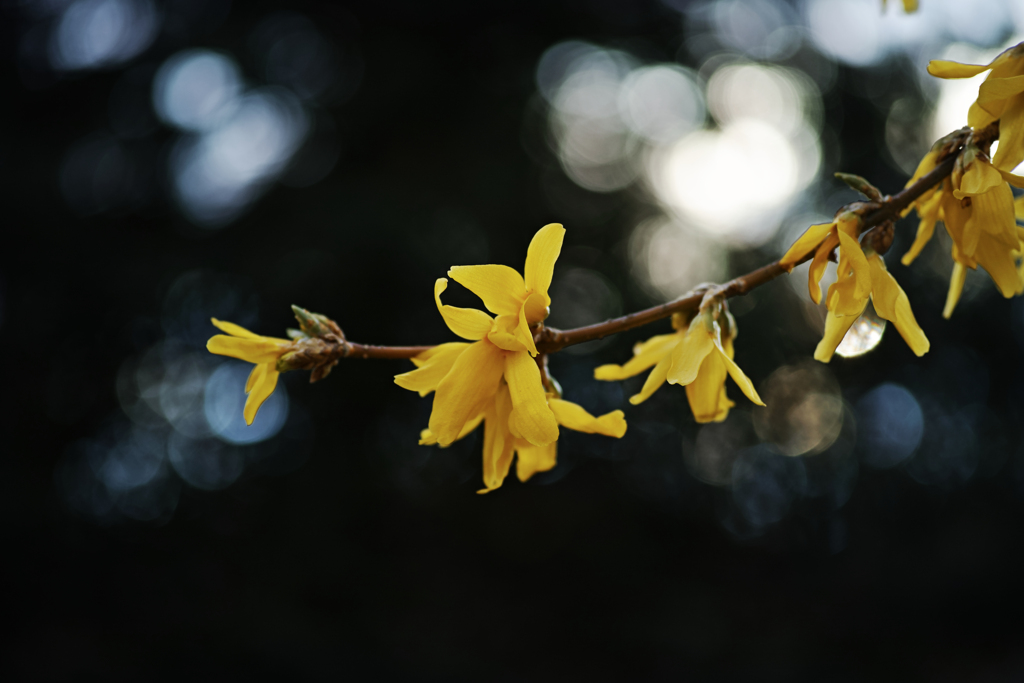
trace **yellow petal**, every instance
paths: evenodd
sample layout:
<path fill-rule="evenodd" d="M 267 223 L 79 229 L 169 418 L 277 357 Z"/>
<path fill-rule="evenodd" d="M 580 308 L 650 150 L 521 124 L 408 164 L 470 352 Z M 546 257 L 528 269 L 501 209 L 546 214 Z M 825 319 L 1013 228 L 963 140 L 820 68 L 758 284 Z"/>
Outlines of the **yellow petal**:
<path fill-rule="evenodd" d="M 261 371 L 255 378 L 251 375 L 246 387 L 250 387 L 243 412 L 244 418 L 248 426 L 252 424 L 260 407 L 275 390 L 279 375 L 273 363 L 268 363 L 257 366 Z"/>
<path fill-rule="evenodd" d="M 841 254 L 838 271 L 840 281 L 847 277 L 851 268 L 853 273 L 853 281 L 852 296 L 843 298 L 834 304 L 830 304 L 829 308 L 839 315 L 859 314 L 856 309 L 863 310 L 864 304 L 871 290 L 871 274 L 867 259 L 857 239 L 839 230 Z"/>
<path fill-rule="evenodd" d="M 836 223 L 811 225 L 794 243 L 779 261 L 779 265 L 791 272 L 796 264 L 800 262 L 817 249 L 822 242 L 829 234 Z"/>
<path fill-rule="evenodd" d="M 527 320 L 529 324 L 534 324 L 544 320 L 549 316 L 551 300 L 547 293 L 533 292 L 527 298 L 524 304 L 524 308 Z"/>
<path fill-rule="evenodd" d="M 495 318 L 491 329 L 487 336 L 488 340 L 495 345 L 505 351 L 524 351 L 529 350 L 522 340 L 522 336 L 519 331 L 520 325 L 520 316 L 508 315 L 502 315 Z"/>
<path fill-rule="evenodd" d="M 596 379 L 606 381 L 616 381 L 623 380 L 636 375 L 651 367 L 671 352 L 674 347 L 682 340 L 683 335 L 674 333 L 653 337 L 645 342 L 636 345 L 634 349 L 634 357 L 622 365 L 607 364 L 595 369 L 594 374 Z"/>
<path fill-rule="evenodd" d="M 519 439 L 516 444 L 517 460 L 517 477 L 522 482 L 526 482 L 536 473 L 550 470 L 556 465 L 557 457 L 557 441 L 543 446 L 535 446 Z"/>
<path fill-rule="evenodd" d="M 946 319 L 950 318 L 961 295 L 965 281 L 966 273 L 966 267 L 962 264 L 958 262 L 954 262 L 954 266 L 950 281 L 947 297 L 942 315 Z"/>
<path fill-rule="evenodd" d="M 994 117 L 999 118 L 1003 115 L 1006 101 L 1024 91 L 1024 76 L 1016 76 L 1005 78 L 996 78 L 990 75 L 980 86 L 977 103 Z"/>
<path fill-rule="evenodd" d="M 229 322 L 219 320 L 215 318 L 211 318 L 212 324 L 222 331 L 230 335 L 243 338 L 257 339 L 261 336 L 254 333 L 236 324 Z"/>
<path fill-rule="evenodd" d="M 979 242 L 975 255 L 977 261 L 988 273 L 1004 297 L 1008 298 L 1021 293 L 1024 288 L 1024 283 L 1021 279 L 1021 275 L 1016 266 L 1016 260 L 1020 247 L 1010 248 L 1004 244 L 993 239 L 983 237 Z"/>
<path fill-rule="evenodd" d="M 665 383 L 668 371 L 671 366 L 672 354 L 666 354 L 654 367 L 646 379 L 644 384 L 640 392 L 632 396 L 629 400 L 632 405 L 637 405 L 646 400 Z"/>
<path fill-rule="evenodd" d="M 915 240 L 908 251 L 901 257 L 901 263 L 906 266 L 911 264 L 917 257 L 925 246 L 932 238 L 936 224 L 936 219 L 923 218 L 919 223 Z"/>
<path fill-rule="evenodd" d="M 731 356 L 722 345 L 720 338 L 720 334 L 716 334 L 714 344 L 719 356 L 724 363 L 726 369 L 734 381 L 748 399 L 757 405 L 763 406 L 765 405 L 756 391 L 751 381 L 733 360 Z M 730 345 L 729 351 L 732 350 Z"/>
<path fill-rule="evenodd" d="M 729 410 L 734 404 L 727 399 L 724 404 L 721 399 L 725 389 L 725 382 L 727 375 L 727 369 L 719 353 L 711 353 L 706 356 L 694 381 L 686 386 L 686 393 L 690 407 L 695 419 L 699 423 L 720 422 L 726 418 Z"/>
<path fill-rule="evenodd" d="M 819 304 L 821 300 L 821 289 L 820 282 L 823 276 L 828 263 L 828 258 L 832 251 L 839 243 L 838 233 L 833 230 L 822 243 L 817 250 L 809 268 L 808 275 L 808 285 L 810 295 L 815 304 Z"/>
<path fill-rule="evenodd" d="M 954 195 L 958 200 L 966 196 L 973 196 L 986 193 L 1004 183 L 1003 179 L 998 170 L 992 164 L 977 158 L 967 169 L 963 175 L 959 188 L 954 191 Z"/>
<path fill-rule="evenodd" d="M 976 241 L 983 232 L 1010 249 L 1017 249 L 1019 245 L 1014 214 L 1014 200 L 1011 188 L 1004 182 L 1000 182 L 998 186 L 983 194 L 973 197 L 970 209 L 971 213 L 964 230 L 963 242 L 965 247 L 969 242 L 972 246 L 963 250 L 969 256 L 973 256 L 977 245 Z"/>
<path fill-rule="evenodd" d="M 550 398 L 549 405 L 558 423 L 567 428 L 580 432 L 592 434 L 601 434 L 617 438 L 621 438 L 626 433 L 627 425 L 622 410 L 616 410 L 599 417 L 594 416 L 577 404 L 557 398 Z"/>
<path fill-rule="evenodd" d="M 867 265 L 867 258 L 856 237 L 844 230 L 839 230 L 840 252 L 839 266 L 837 271 L 842 280 L 852 268 L 854 281 L 853 293 L 854 299 L 866 298 L 871 291 L 871 272 Z M 844 314 L 842 310 L 836 310 L 840 314 Z"/>
<path fill-rule="evenodd" d="M 453 333 L 465 339 L 476 341 L 484 338 L 491 329 L 493 320 L 487 314 L 476 309 L 461 308 L 442 304 L 440 296 L 447 288 L 447 279 L 440 278 L 435 281 L 434 292 L 435 302 L 446 324 Z"/>
<path fill-rule="evenodd" d="M 908 187 L 913 184 L 921 177 L 925 175 L 935 168 L 939 152 L 935 150 L 931 150 L 926 154 L 919 163 L 914 173 L 904 187 Z"/>
<path fill-rule="evenodd" d="M 483 302 L 486 308 L 497 315 L 518 315 L 521 306 L 528 294 L 522 276 L 512 268 L 502 265 L 479 265 L 475 266 L 455 266 L 448 270 L 448 275 L 478 296 Z"/>
<path fill-rule="evenodd" d="M 917 257 L 932 237 L 939 213 L 942 196 L 942 192 L 936 192 L 929 201 L 917 207 L 918 214 L 921 218 L 914 243 L 901 259 L 902 265 L 910 265 Z"/>
<path fill-rule="evenodd" d="M 1008 103 L 1001 116 L 999 125 L 1000 143 L 993 158 L 993 163 L 997 168 L 1011 171 L 1024 160 L 1024 96 L 1018 96 Z M 1017 187 L 1024 187 L 1024 184 L 1019 184 L 1009 178 L 1005 178 Z"/>
<path fill-rule="evenodd" d="M 525 288 L 531 292 L 547 295 L 552 280 L 554 267 L 562 246 L 565 230 L 561 224 L 554 223 L 545 226 L 536 233 L 529 246 L 524 270 Z"/>
<path fill-rule="evenodd" d="M 536 445 L 545 445 L 558 439 L 558 425 L 547 402 L 537 362 L 526 352 L 512 352 L 505 355 L 504 373 L 509 389 L 513 408 L 509 426 L 514 435 L 518 436 Z"/>
<path fill-rule="evenodd" d="M 1024 194 L 1014 200 L 1014 207 L 1015 217 L 1019 220 L 1024 221 Z"/>
<path fill-rule="evenodd" d="M 485 487 L 477 492 L 482 494 L 500 488 L 510 468 L 514 452 L 515 441 L 508 427 L 512 406 L 507 385 L 503 384 L 490 404 L 485 415 L 485 429 L 483 449 L 483 479 Z"/>
<path fill-rule="evenodd" d="M 459 342 L 453 342 L 437 346 L 418 369 L 394 376 L 395 383 L 399 386 L 408 390 L 416 391 L 423 397 L 435 390 L 440 382 L 449 372 L 457 359 L 470 344 Z"/>
<path fill-rule="evenodd" d="M 924 355 L 930 349 L 930 343 L 914 317 L 908 298 L 894 278 L 887 270 L 881 257 L 876 254 L 869 259 L 872 281 L 872 299 L 876 313 L 881 317 L 892 322 L 913 352 L 918 356 Z"/>
<path fill-rule="evenodd" d="M 275 340 L 263 337 L 251 338 L 245 338 L 223 335 L 216 335 L 207 341 L 207 349 L 212 353 L 236 358 L 257 364 L 275 362 L 285 351 L 290 342 L 286 340 Z"/>
<path fill-rule="evenodd" d="M 681 343 L 675 348 L 670 356 L 671 364 L 666 379 L 668 383 L 686 385 L 694 381 L 706 356 L 712 352 L 714 345 L 712 334 L 705 326 L 702 316 L 698 316 L 691 323 L 687 332 Z"/>
<path fill-rule="evenodd" d="M 987 65 L 973 65 L 943 60 L 933 60 L 929 62 L 927 69 L 930 74 L 936 77 L 948 79 L 952 79 L 969 78 L 977 75 L 991 68 L 991 64 Z"/>
<path fill-rule="evenodd" d="M 456 441 L 460 440 L 467 436 L 475 430 L 484 419 L 486 413 L 481 413 L 466 423 L 456 439 Z M 437 444 L 437 439 L 428 428 L 421 430 L 419 445 L 433 445 Z M 439 446 L 445 448 L 448 446 Z"/>
<path fill-rule="evenodd" d="M 448 374 L 439 383 L 435 392 L 432 410 L 428 425 L 440 444 L 447 445 L 456 440 L 467 422 L 478 414 L 483 408 L 484 403 L 493 397 L 498 388 L 504 365 L 503 352 L 485 340 L 470 345 L 458 357 Z"/>
<path fill-rule="evenodd" d="M 530 325 L 527 319 L 525 305 L 519 309 L 519 321 L 515 331 L 515 336 L 526 348 L 532 356 L 536 356 L 538 352 L 536 348 L 532 333 L 530 329 Z"/>
<path fill-rule="evenodd" d="M 834 354 L 835 350 L 842 341 L 849 329 L 859 316 L 850 315 L 838 317 L 830 310 L 826 317 L 824 334 L 815 350 L 814 357 L 817 361 L 828 363 Z"/>

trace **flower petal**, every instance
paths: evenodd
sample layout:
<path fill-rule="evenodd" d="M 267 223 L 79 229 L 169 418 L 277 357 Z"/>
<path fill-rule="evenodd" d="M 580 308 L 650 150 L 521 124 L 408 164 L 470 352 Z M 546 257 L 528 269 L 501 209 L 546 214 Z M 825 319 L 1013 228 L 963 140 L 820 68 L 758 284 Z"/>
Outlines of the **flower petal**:
<path fill-rule="evenodd" d="M 999 118 L 1003 115 L 1006 101 L 1024 91 L 1024 76 L 1019 75 L 1005 78 L 995 78 L 990 75 L 980 86 L 976 102 L 994 117 Z"/>
<path fill-rule="evenodd" d="M 457 439 L 465 424 L 483 409 L 483 404 L 494 396 L 500 382 L 504 365 L 503 352 L 485 340 L 470 345 L 457 359 L 449 372 L 438 385 L 434 395 L 433 406 L 428 426 L 441 445 L 448 445 Z"/>
<path fill-rule="evenodd" d="M 207 349 L 212 353 L 236 358 L 258 364 L 276 362 L 291 342 L 286 340 L 274 340 L 270 338 L 259 337 L 255 338 L 245 338 L 223 335 L 215 335 L 207 341 Z"/>
<path fill-rule="evenodd" d="M 965 280 L 967 268 L 962 264 L 958 262 L 954 262 L 954 267 L 951 276 L 947 296 L 942 315 L 946 319 L 950 318 L 961 295 Z"/>
<path fill-rule="evenodd" d="M 417 391 L 421 397 L 425 396 L 435 390 L 440 382 L 448 373 L 458 358 L 470 345 L 462 342 L 453 342 L 434 347 L 426 360 L 417 369 L 404 373 L 395 376 L 394 380 L 397 385 L 408 390 Z"/>
<path fill-rule="evenodd" d="M 881 257 L 876 254 L 869 259 L 872 282 L 872 299 L 876 313 L 881 317 L 892 322 L 913 352 L 918 356 L 924 355 L 930 349 L 930 343 L 914 317 L 908 298 L 894 278 L 887 270 Z"/>
<path fill-rule="evenodd" d="M 861 299 L 866 300 L 871 290 L 871 275 L 866 256 L 856 238 L 841 230 L 838 232 L 840 240 L 841 257 L 839 263 L 838 273 L 840 280 L 848 275 L 848 269 L 852 269 L 854 281 L 852 296 L 853 300 L 843 302 L 842 308 L 833 308 L 839 315 L 848 315 L 852 313 L 850 309 L 858 306 Z"/>
<path fill-rule="evenodd" d="M 525 351 L 506 353 L 504 365 L 504 374 L 508 385 L 513 408 L 509 424 L 512 433 L 536 445 L 545 445 L 558 439 L 558 425 L 548 404 L 542 383 L 539 369 L 535 360 Z"/>
<path fill-rule="evenodd" d="M 779 265 L 790 271 L 810 254 L 814 252 L 831 231 L 835 223 L 811 225 L 794 243 L 779 261 Z"/>
<path fill-rule="evenodd" d="M 709 353 L 705 358 L 694 381 L 686 386 L 686 392 L 690 407 L 695 419 L 698 423 L 719 422 L 726 418 L 729 410 L 734 404 L 726 399 L 726 404 L 722 403 L 721 399 L 725 389 L 725 382 L 727 375 L 727 369 L 719 353 Z"/>
<path fill-rule="evenodd" d="M 829 235 L 821 244 L 815 253 L 808 271 L 808 281 L 809 293 L 815 304 L 819 304 L 821 300 L 821 287 L 820 282 L 823 276 L 828 263 L 828 259 L 834 248 L 839 245 L 840 239 L 837 232 L 833 231 Z"/>
<path fill-rule="evenodd" d="M 485 413 L 482 412 L 467 422 L 456 439 L 456 441 L 463 439 L 475 430 L 484 419 Z M 433 445 L 437 444 L 437 440 L 429 428 L 421 430 L 419 445 Z M 448 446 L 439 446 L 445 448 Z"/>
<path fill-rule="evenodd" d="M 714 345 L 711 332 L 707 330 L 704 321 L 704 316 L 698 315 L 691 323 L 687 332 L 681 343 L 677 345 L 670 356 L 671 365 L 667 374 L 666 380 L 671 384 L 687 385 L 697 377 L 701 366 L 705 357 L 712 352 Z"/>
<path fill-rule="evenodd" d="M 520 321 L 519 316 L 507 315 L 496 316 L 491 330 L 487 336 L 488 340 L 503 350 L 508 351 L 526 351 L 527 347 L 523 342 L 519 333 Z"/>
<path fill-rule="evenodd" d="M 1021 275 L 1016 266 L 1016 259 L 1020 249 L 1020 245 L 1012 249 L 1000 242 L 985 236 L 980 240 L 974 256 L 977 263 L 986 270 L 1004 297 L 1009 298 L 1024 291 L 1024 283 L 1021 279 Z"/>
<path fill-rule="evenodd" d="M 243 413 L 246 423 L 251 426 L 259 409 L 266 400 L 274 391 L 280 374 L 272 363 L 258 365 L 262 370 L 255 379 L 251 376 L 247 385 L 252 387 L 248 394 Z"/>
<path fill-rule="evenodd" d="M 977 158 L 963 174 L 960 186 L 953 194 L 958 200 L 966 196 L 974 196 L 986 193 L 1004 183 L 1003 179 L 998 170 L 991 164 Z"/>
<path fill-rule="evenodd" d="M 831 359 L 836 349 L 859 316 L 849 315 L 838 317 L 830 309 L 826 317 L 824 334 L 815 350 L 814 359 L 827 364 Z"/>
<path fill-rule="evenodd" d="M 524 304 L 519 311 L 519 321 L 515 331 L 515 336 L 526 348 L 532 356 L 536 356 L 538 352 L 535 344 L 526 313 L 526 307 Z"/>
<path fill-rule="evenodd" d="M 644 384 L 640 392 L 630 397 L 629 401 L 633 405 L 637 405 L 646 400 L 665 383 L 667 375 L 672 363 L 672 354 L 670 353 L 664 356 L 654 367 L 646 379 Z"/>
<path fill-rule="evenodd" d="M 942 60 L 931 60 L 928 65 L 927 70 L 933 76 L 941 78 L 950 79 L 970 78 L 979 74 L 991 68 L 992 64 L 982 65 L 963 64 L 958 62 Z"/>
<path fill-rule="evenodd" d="M 508 427 L 512 407 L 507 385 L 503 384 L 498 391 L 493 402 L 488 407 L 485 418 L 485 428 L 483 450 L 483 480 L 485 487 L 477 492 L 482 494 L 500 488 L 510 468 L 515 448 L 515 441 Z"/>
<path fill-rule="evenodd" d="M 484 338 L 491 329 L 493 321 L 491 317 L 482 311 L 474 309 L 456 307 L 442 304 L 440 296 L 447 288 L 447 279 L 440 278 L 435 281 L 434 291 L 435 303 L 446 324 L 452 332 L 461 337 L 473 341 L 477 341 Z"/>
<path fill-rule="evenodd" d="M 215 318 L 211 318 L 212 324 L 222 331 L 230 335 L 237 337 L 254 339 L 260 338 L 260 335 L 252 332 L 236 324 L 229 322 L 219 320 Z"/>
<path fill-rule="evenodd" d="M 634 349 L 635 356 L 622 365 L 609 364 L 601 366 L 595 369 L 594 374 L 595 379 L 606 381 L 620 381 L 636 375 L 653 366 L 672 351 L 678 343 L 682 341 L 683 334 L 673 333 L 672 334 L 658 335 L 642 343 L 638 343 Z"/>
<path fill-rule="evenodd" d="M 538 472 L 548 471 L 556 465 L 557 459 L 557 441 L 543 446 L 535 446 L 519 439 L 516 444 L 517 462 L 517 477 L 521 482 L 525 482 Z"/>
<path fill-rule="evenodd" d="M 917 207 L 918 214 L 921 219 L 919 223 L 914 242 L 901 259 L 902 265 L 910 265 L 917 257 L 926 245 L 932 238 L 937 220 L 942 197 L 941 192 L 934 194 L 929 201 Z"/>
<path fill-rule="evenodd" d="M 765 405 L 759 396 L 751 381 L 733 360 L 731 351 L 733 351 L 731 344 L 727 347 L 729 352 L 723 346 L 720 338 L 720 334 L 716 334 L 714 344 L 719 356 L 724 363 L 728 373 L 744 394 L 748 399 L 757 405 L 761 406 Z"/>
<path fill-rule="evenodd" d="M 449 269 L 448 275 L 478 296 L 483 302 L 486 308 L 497 315 L 518 315 L 520 308 L 528 293 L 522 277 L 512 268 L 502 265 L 478 265 L 474 266 L 455 266 Z"/>
<path fill-rule="evenodd" d="M 617 438 L 621 438 L 626 433 L 627 427 L 623 411 L 615 410 L 599 417 L 594 416 L 577 404 L 557 398 L 549 398 L 549 405 L 558 423 L 567 428 L 580 432 L 592 434 L 601 434 Z"/>
<path fill-rule="evenodd" d="M 524 271 L 525 288 L 531 292 L 547 295 L 552 280 L 554 266 L 562 247 L 565 230 L 561 224 L 553 223 L 545 226 L 536 233 L 529 246 Z"/>
<path fill-rule="evenodd" d="M 1000 142 L 992 161 L 997 168 L 1011 171 L 1024 160 L 1024 96 L 1017 96 L 1010 102 L 1002 113 L 999 124 Z M 1023 186 L 1003 175 L 1007 180 L 1019 188 Z"/>

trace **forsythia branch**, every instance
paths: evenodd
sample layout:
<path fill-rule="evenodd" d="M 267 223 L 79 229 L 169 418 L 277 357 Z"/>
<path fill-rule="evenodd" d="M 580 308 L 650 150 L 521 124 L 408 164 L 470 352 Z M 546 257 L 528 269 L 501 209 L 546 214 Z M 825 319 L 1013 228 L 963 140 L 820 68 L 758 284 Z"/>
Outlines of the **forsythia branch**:
<path fill-rule="evenodd" d="M 668 318 L 674 314 L 696 311 L 707 297 L 730 298 L 743 295 L 790 271 L 791 267 L 783 267 L 777 261 L 733 279 L 706 292 L 688 295 L 670 302 L 595 324 L 567 330 L 538 326 L 533 333 L 538 352 L 545 354 L 554 353 L 569 346 L 599 339 Z M 922 195 L 951 174 L 957 156 L 969 131 L 965 130 L 951 135 L 948 147 L 943 153 L 943 159 L 935 168 L 901 191 L 878 202 L 857 203 L 864 214 L 861 226 L 862 234 L 900 217 L 903 211 Z M 370 359 L 410 359 L 433 347 L 429 346 L 384 346 L 342 341 L 329 350 L 331 359 L 355 358 Z M 975 144 L 990 143 L 998 139 L 998 120 L 984 129 L 974 133 Z M 812 253 L 797 261 L 801 263 L 812 259 Z"/>

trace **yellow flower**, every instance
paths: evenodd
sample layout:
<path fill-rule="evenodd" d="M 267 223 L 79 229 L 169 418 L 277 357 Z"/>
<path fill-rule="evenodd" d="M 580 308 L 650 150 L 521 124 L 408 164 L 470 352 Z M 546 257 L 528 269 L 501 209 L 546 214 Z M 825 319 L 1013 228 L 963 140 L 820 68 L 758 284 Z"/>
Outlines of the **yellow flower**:
<path fill-rule="evenodd" d="M 557 440 L 541 447 L 514 435 L 509 428 L 509 419 L 513 409 L 508 384 L 503 380 L 494 397 L 478 415 L 468 422 L 458 436 L 457 441 L 476 429 L 480 423 L 484 422 L 483 469 L 483 480 L 486 487 L 478 493 L 486 493 L 501 486 L 508 473 L 515 454 L 517 478 L 524 483 L 536 473 L 551 470 L 557 463 Z M 562 399 L 553 393 L 546 393 L 546 400 L 559 425 L 579 432 L 604 435 L 619 438 L 625 434 L 627 427 L 623 411 L 616 410 L 599 417 L 593 416 L 579 405 Z M 422 430 L 419 444 L 432 445 L 439 443 L 429 428 Z"/>
<path fill-rule="evenodd" d="M 248 395 L 243 412 L 246 423 L 251 425 L 259 409 L 264 402 L 275 390 L 279 374 L 277 366 L 278 360 L 294 346 L 291 340 L 260 336 L 232 323 L 212 319 L 213 324 L 228 335 L 216 335 L 207 342 L 207 349 L 212 353 L 237 358 L 255 364 L 246 384 L 245 390 Z"/>
<path fill-rule="evenodd" d="M 654 366 L 640 392 L 629 399 L 635 405 L 647 400 L 664 382 L 685 385 L 688 400 L 696 421 L 702 423 L 723 421 L 734 404 L 726 395 L 725 386 L 726 374 L 730 375 L 748 398 L 757 405 L 764 405 L 749 379 L 733 360 L 734 354 L 733 342 L 737 333 L 734 319 L 726 310 L 719 317 L 725 317 L 725 331 L 710 312 L 700 313 L 688 325 L 681 314 L 673 314 L 672 323 L 676 333 L 656 336 L 634 346 L 634 357 L 623 365 L 604 365 L 595 369 L 595 378 L 607 381 L 618 381 L 634 376 Z"/>
<path fill-rule="evenodd" d="M 855 241 L 859 237 L 860 217 L 851 211 L 843 211 L 832 223 L 812 225 L 795 242 L 779 261 L 779 265 L 791 272 L 795 266 L 812 252 L 815 252 L 809 270 L 809 292 L 814 303 L 818 304 L 821 300 L 820 280 L 822 279 L 830 255 L 835 248 L 840 245 L 840 234 L 851 235 Z"/>
<path fill-rule="evenodd" d="M 918 0 L 903 0 L 902 2 L 904 9 L 905 13 L 913 13 L 917 11 L 918 7 Z M 882 6 L 884 11 L 887 5 L 887 0 L 882 0 Z"/>
<path fill-rule="evenodd" d="M 968 124 L 975 129 L 980 129 L 999 119 L 999 145 L 992 162 L 997 168 L 1008 171 L 1012 170 L 1024 160 L 1024 42 L 1003 52 L 987 65 L 969 65 L 950 61 L 934 60 L 929 63 L 928 72 L 934 76 L 949 79 L 970 78 L 990 69 L 989 74 L 980 87 L 978 96 L 968 112 Z"/>
<path fill-rule="evenodd" d="M 485 492 L 499 487 L 508 472 L 514 452 L 519 454 L 517 472 L 521 481 L 554 466 L 559 424 L 580 431 L 622 437 L 626 427 L 621 410 L 596 418 L 574 404 L 559 399 L 545 389 L 536 355 L 532 327 L 547 317 L 550 300 L 548 291 L 565 232 L 561 225 L 552 224 L 540 229 L 529 246 L 523 278 L 514 269 L 497 265 L 452 267 L 448 274 L 480 297 L 496 318 L 478 310 L 443 305 L 440 296 L 447 287 L 447 279 L 437 279 L 434 290 L 436 306 L 450 329 L 457 335 L 474 343 L 453 342 L 432 348 L 412 360 L 418 369 L 396 376 L 396 384 L 424 396 L 434 391 L 433 406 L 427 429 L 422 434 L 421 443 L 447 446 L 474 430 L 482 421 L 486 423 L 483 450 Z"/>
<path fill-rule="evenodd" d="M 1024 292 L 1024 281 L 1018 271 L 1016 262 L 1021 250 L 1021 241 L 1014 218 L 1015 206 L 1008 180 L 1020 185 L 1021 178 L 996 168 L 978 148 L 969 144 L 958 158 L 952 174 L 934 189 L 921 196 L 912 206 L 921 218 L 914 243 L 902 258 L 903 265 L 911 264 L 933 235 L 936 222 L 941 220 L 953 242 L 952 252 L 954 267 L 943 315 L 950 318 L 962 291 L 967 268 L 975 269 L 979 264 L 988 272 L 1003 295 L 1008 298 Z M 933 150 L 922 161 L 910 182 L 935 168 L 937 155 Z"/>
<path fill-rule="evenodd" d="M 837 244 L 841 252 L 837 269 L 838 280 L 830 286 L 826 298 L 827 313 L 824 336 L 815 351 L 814 359 L 828 363 L 851 326 L 863 312 L 870 297 L 879 316 L 893 323 L 913 352 L 920 356 L 928 351 L 930 344 L 914 318 L 908 298 L 885 267 L 883 259 L 871 249 L 866 254 L 858 242 L 860 225 L 859 218 L 851 212 L 844 212 L 834 223 L 811 226 L 797 241 L 780 261 L 780 265 L 790 268 L 813 250 L 815 254 L 811 267 L 809 286 L 811 295 L 816 302 L 820 301 L 820 281 L 830 252 Z"/>

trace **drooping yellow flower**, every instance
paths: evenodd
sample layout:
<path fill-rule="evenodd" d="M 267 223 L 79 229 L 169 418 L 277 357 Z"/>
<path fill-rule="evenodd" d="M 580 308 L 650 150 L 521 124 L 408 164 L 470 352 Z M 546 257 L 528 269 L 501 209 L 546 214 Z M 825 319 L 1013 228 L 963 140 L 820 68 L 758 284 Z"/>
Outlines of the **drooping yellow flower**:
<path fill-rule="evenodd" d="M 1020 184 L 1023 179 L 996 168 L 978 148 L 969 144 L 959 156 L 952 174 L 934 189 L 924 194 L 912 205 L 921 219 L 914 243 L 901 259 L 904 266 L 912 263 L 932 237 L 937 222 L 942 221 L 953 242 L 952 253 L 954 267 L 943 315 L 950 317 L 960 297 L 968 268 L 973 269 L 980 265 L 987 271 L 1003 295 L 1008 298 L 1024 292 L 1024 284 L 1016 264 L 1022 245 L 1014 218 L 1015 208 L 1013 195 L 1007 180 Z M 934 150 L 924 157 L 911 181 L 930 171 L 937 164 Z"/>
<path fill-rule="evenodd" d="M 444 277 L 435 282 L 435 302 L 448 327 L 457 335 L 474 343 L 454 342 L 437 346 L 412 359 L 418 369 L 396 376 L 396 384 L 424 396 L 434 391 L 433 406 L 427 429 L 422 433 L 421 443 L 447 446 L 473 431 L 483 420 L 485 427 L 483 459 L 485 492 L 500 487 L 511 465 L 513 454 L 518 453 L 517 475 L 522 480 L 554 466 L 559 425 L 579 431 L 621 437 L 627 428 L 621 410 L 596 418 L 574 404 L 559 399 L 545 387 L 537 361 L 532 327 L 546 319 L 550 302 L 548 291 L 565 232 L 561 225 L 551 224 L 539 230 L 528 248 L 524 276 L 505 266 L 492 265 L 452 267 L 448 274 L 480 297 L 496 318 L 478 310 L 443 305 L 440 297 L 448 285 Z"/>
<path fill-rule="evenodd" d="M 1011 171 L 1024 160 L 1024 42 L 1003 52 L 987 65 L 972 65 L 935 59 L 929 63 L 928 72 L 934 76 L 947 79 L 970 78 L 990 69 L 989 74 L 980 87 L 978 97 L 968 111 L 968 124 L 978 130 L 998 120 L 999 124 L 999 146 L 991 162 L 1000 170 Z"/>
<path fill-rule="evenodd" d="M 727 397 L 725 386 L 726 375 L 730 375 L 747 397 L 757 405 L 764 405 L 749 379 L 733 360 L 734 352 L 733 342 L 737 333 L 734 319 L 727 311 L 721 310 L 717 320 L 710 312 L 698 314 L 688 323 L 681 314 L 673 314 L 672 323 L 676 333 L 656 336 L 634 346 L 634 357 L 622 365 L 606 364 L 595 369 L 595 378 L 607 381 L 619 381 L 636 375 L 653 367 L 640 392 L 629 399 L 635 405 L 647 400 L 664 382 L 685 386 L 688 400 L 695 419 L 698 423 L 723 422 L 734 403 Z"/>
<path fill-rule="evenodd" d="M 260 336 L 232 323 L 211 319 L 213 324 L 227 334 L 214 336 L 207 342 L 207 349 L 212 353 L 236 358 L 256 364 L 248 378 L 245 389 L 248 396 L 243 411 L 243 415 L 247 424 L 251 426 L 260 407 L 274 391 L 280 374 L 277 367 L 278 360 L 294 346 L 291 340 Z"/>
<path fill-rule="evenodd" d="M 820 302 L 820 281 L 829 254 L 837 243 L 841 254 L 837 266 L 838 280 L 829 287 L 826 299 L 827 313 L 824 336 L 815 351 L 814 358 L 822 362 L 828 362 L 852 325 L 863 312 L 870 297 L 879 316 L 893 323 L 913 352 L 920 356 L 928 351 L 930 344 L 914 318 L 908 298 L 885 267 L 883 259 L 871 249 L 867 254 L 858 241 L 860 221 L 852 212 L 845 212 L 832 224 L 811 226 L 781 259 L 779 264 L 792 266 L 814 250 L 809 286 L 811 297 Z"/>

